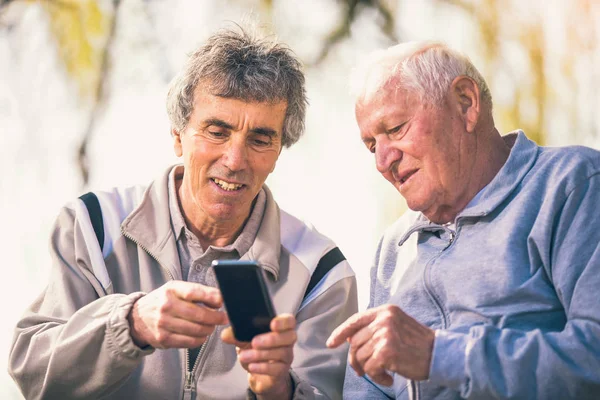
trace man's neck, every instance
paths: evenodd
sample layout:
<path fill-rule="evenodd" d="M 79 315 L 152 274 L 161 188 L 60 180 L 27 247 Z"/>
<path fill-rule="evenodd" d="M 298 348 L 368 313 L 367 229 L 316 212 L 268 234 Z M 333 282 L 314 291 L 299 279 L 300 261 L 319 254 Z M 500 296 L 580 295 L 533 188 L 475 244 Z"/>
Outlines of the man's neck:
<path fill-rule="evenodd" d="M 493 126 L 488 132 L 482 132 L 478 134 L 476 149 L 477 156 L 471 170 L 477 173 L 473 176 L 467 189 L 453 202 L 452 206 L 442 206 L 436 211 L 435 216 L 428 218 L 433 222 L 440 224 L 453 223 L 458 215 L 472 200 L 477 194 L 493 180 L 505 163 L 510 153 L 511 147 L 514 142 L 508 143 L 505 140 Z"/>

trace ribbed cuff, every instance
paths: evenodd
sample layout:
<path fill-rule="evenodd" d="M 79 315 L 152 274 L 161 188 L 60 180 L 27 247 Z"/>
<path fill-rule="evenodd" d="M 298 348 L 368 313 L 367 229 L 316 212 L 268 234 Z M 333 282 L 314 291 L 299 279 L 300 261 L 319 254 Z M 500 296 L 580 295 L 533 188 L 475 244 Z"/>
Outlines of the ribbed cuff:
<path fill-rule="evenodd" d="M 292 400 L 310 400 L 314 399 L 314 393 L 311 385 L 304 381 L 300 379 L 294 371 L 290 369 L 289 374 L 291 379 L 292 389 Z M 249 388 L 247 390 L 247 400 L 256 400 L 257 398 L 256 394 Z"/>
<path fill-rule="evenodd" d="M 290 369 L 290 375 L 292 379 L 292 387 L 293 393 L 292 400 L 307 400 L 315 398 L 312 386 L 307 382 L 302 380 L 294 371 Z"/>
<path fill-rule="evenodd" d="M 129 322 L 127 317 L 133 305 L 139 298 L 143 297 L 146 293 L 140 292 L 135 292 L 125 296 L 119 296 L 114 307 L 109 316 L 106 329 L 107 342 L 110 350 L 115 356 L 133 359 L 137 359 L 150 354 L 154 352 L 154 348 L 149 346 L 143 349 L 137 346 L 131 338 Z"/>
<path fill-rule="evenodd" d="M 437 385 L 445 386 L 457 390 L 461 390 L 461 385 L 467 384 L 467 377 L 465 371 L 465 362 L 468 339 L 468 335 L 444 330 L 436 330 L 432 359 L 429 374 L 429 380 Z"/>

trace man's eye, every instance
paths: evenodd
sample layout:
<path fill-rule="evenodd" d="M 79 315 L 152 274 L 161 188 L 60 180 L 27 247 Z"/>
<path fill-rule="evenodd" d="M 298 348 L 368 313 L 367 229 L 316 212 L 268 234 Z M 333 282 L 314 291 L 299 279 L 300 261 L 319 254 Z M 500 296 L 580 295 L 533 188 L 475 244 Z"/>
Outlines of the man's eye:
<path fill-rule="evenodd" d="M 209 131 L 209 134 L 214 137 L 218 137 L 218 138 L 226 136 L 224 132 L 214 131 Z"/>
<path fill-rule="evenodd" d="M 256 137 L 252 139 L 252 143 L 257 146 L 264 147 L 268 146 L 272 143 L 271 142 L 270 138 L 266 137 Z"/>
<path fill-rule="evenodd" d="M 406 123 L 402 123 L 402 124 L 396 126 L 388 130 L 387 133 L 388 135 L 392 135 L 398 133 L 402 129 L 405 124 Z"/>

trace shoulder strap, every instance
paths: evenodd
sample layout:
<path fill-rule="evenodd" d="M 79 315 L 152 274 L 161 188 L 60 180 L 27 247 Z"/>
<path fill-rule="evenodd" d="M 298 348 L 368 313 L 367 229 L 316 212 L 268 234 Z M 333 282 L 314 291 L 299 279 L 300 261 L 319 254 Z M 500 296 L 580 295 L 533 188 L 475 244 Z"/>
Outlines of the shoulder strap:
<path fill-rule="evenodd" d="M 346 260 L 346 258 L 338 247 L 335 247 L 328 252 L 320 259 L 316 268 L 312 275 L 304 295 L 303 299 L 305 299 L 308 295 L 330 270 L 342 261 Z"/>
<path fill-rule="evenodd" d="M 85 205 L 88 211 L 91 223 L 93 228 L 100 247 L 101 252 L 103 250 L 104 242 L 104 233 L 103 218 L 101 209 L 99 201 L 96 195 L 92 192 L 89 192 L 79 197 Z"/>

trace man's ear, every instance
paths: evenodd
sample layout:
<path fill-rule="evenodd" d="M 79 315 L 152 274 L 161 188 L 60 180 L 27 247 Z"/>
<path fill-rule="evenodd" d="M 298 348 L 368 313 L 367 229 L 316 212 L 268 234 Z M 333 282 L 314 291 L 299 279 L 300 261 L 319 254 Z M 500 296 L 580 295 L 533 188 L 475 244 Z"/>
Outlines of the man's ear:
<path fill-rule="evenodd" d="M 172 127 L 171 132 L 174 142 L 174 149 L 175 155 L 180 158 L 183 154 L 182 144 L 181 139 L 181 133 L 174 128 L 173 129 Z"/>
<path fill-rule="evenodd" d="M 473 132 L 481 114 L 481 107 L 480 92 L 478 86 L 472 78 L 465 76 L 460 76 L 455 78 L 450 87 L 450 92 L 453 99 L 464 122 L 466 131 L 470 133 Z"/>

